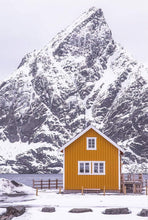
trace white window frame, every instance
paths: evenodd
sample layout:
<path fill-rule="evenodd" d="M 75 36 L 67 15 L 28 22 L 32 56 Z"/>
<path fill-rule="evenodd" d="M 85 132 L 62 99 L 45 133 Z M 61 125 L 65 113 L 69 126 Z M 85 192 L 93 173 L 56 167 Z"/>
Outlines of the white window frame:
<path fill-rule="evenodd" d="M 97 143 L 96 145 L 97 140 L 96 139 L 98 138 L 94 137 L 87 137 L 87 150 L 97 150 L 97 145 L 96 147 Z M 95 147 L 93 148 L 89 147 L 89 139 L 94 139 L 95 143 Z"/>
<path fill-rule="evenodd" d="M 78 175 L 91 175 L 91 161 L 78 161 Z M 87 174 L 85 171 L 85 164 L 88 163 L 89 163 L 89 171 Z M 84 165 L 84 173 L 81 173 L 80 170 L 80 164 L 83 163 Z"/>
<path fill-rule="evenodd" d="M 105 175 L 106 174 L 105 171 L 105 161 L 92 161 L 92 175 Z M 98 165 L 98 173 L 95 173 L 94 170 L 94 164 L 97 163 Z M 104 173 L 100 172 L 99 167 L 102 162 L 103 164 L 103 172 Z"/>
<path fill-rule="evenodd" d="M 78 161 L 78 175 L 106 175 L 105 168 L 105 161 Z M 94 170 L 94 164 L 97 163 L 98 163 L 98 167 L 99 169 L 99 164 L 102 163 L 103 163 L 103 169 L 104 167 L 103 171 L 105 172 L 101 173 L 102 172 L 95 173 Z M 84 163 L 84 173 L 81 173 L 80 170 L 80 163 Z M 89 173 L 86 173 L 85 170 L 85 164 L 88 163 L 89 163 Z"/>

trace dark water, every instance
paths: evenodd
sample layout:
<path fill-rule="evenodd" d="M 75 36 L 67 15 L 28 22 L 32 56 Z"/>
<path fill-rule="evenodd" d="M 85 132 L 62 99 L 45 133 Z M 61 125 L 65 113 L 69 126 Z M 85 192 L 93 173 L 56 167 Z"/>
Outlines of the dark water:
<path fill-rule="evenodd" d="M 49 179 L 53 180 L 57 179 L 62 180 L 63 178 L 63 174 L 0 174 L 0 178 L 5 178 L 11 180 L 15 180 L 17 182 L 22 183 L 28 186 L 31 186 L 32 188 L 33 183 L 33 179 L 36 180 L 49 180 Z"/>

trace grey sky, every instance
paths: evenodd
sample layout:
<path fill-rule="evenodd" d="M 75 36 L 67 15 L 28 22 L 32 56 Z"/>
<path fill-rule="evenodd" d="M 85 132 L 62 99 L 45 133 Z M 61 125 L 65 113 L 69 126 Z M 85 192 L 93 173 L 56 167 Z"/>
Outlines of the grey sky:
<path fill-rule="evenodd" d="M 7 78 L 17 67 L 25 54 L 34 50 L 35 49 L 40 49 L 50 41 L 56 34 L 69 25 L 85 11 L 87 11 L 90 7 L 94 6 L 103 10 L 106 20 L 112 31 L 115 40 L 125 47 L 134 58 L 143 63 L 148 64 L 148 55 L 147 57 L 148 49 L 148 0 L 0 0 L 0 80 Z"/>

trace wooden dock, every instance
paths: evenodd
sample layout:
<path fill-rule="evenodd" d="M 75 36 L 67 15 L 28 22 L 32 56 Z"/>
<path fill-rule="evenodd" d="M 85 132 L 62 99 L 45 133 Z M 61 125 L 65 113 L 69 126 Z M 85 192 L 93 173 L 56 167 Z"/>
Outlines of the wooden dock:
<path fill-rule="evenodd" d="M 121 174 L 121 192 L 125 193 L 123 194 L 130 193 L 142 193 L 143 183 L 143 175 L 141 174 Z"/>

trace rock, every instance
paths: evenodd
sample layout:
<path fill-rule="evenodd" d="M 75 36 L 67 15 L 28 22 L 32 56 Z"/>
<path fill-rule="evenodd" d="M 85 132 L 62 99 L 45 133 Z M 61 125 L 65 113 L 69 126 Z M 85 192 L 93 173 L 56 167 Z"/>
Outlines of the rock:
<path fill-rule="evenodd" d="M 14 217 L 17 217 L 23 215 L 25 212 L 25 207 L 23 206 L 9 206 L 11 207 L 7 207 L 6 213 L 4 213 L 4 214 L 0 216 L 0 220 L 10 220 Z"/>
<path fill-rule="evenodd" d="M 11 194 L 6 193 L 2 194 L 9 197 L 16 197 L 25 196 L 29 195 L 23 192 L 16 192 L 14 193 L 9 193 Z"/>
<path fill-rule="evenodd" d="M 106 210 L 102 213 L 105 214 L 113 214 L 111 215 L 118 214 L 129 214 L 132 212 L 127 208 L 112 208 L 110 209 L 104 209 Z"/>
<path fill-rule="evenodd" d="M 148 217 L 148 209 L 142 209 L 140 213 L 138 213 L 138 216 Z"/>
<path fill-rule="evenodd" d="M 43 212 L 47 212 L 52 213 L 50 212 L 55 212 L 55 208 L 53 207 L 44 207 L 44 209 L 43 207 L 41 211 Z"/>
<path fill-rule="evenodd" d="M 9 206 L 11 207 L 7 207 L 7 210 L 6 215 L 9 215 L 7 216 L 12 215 L 16 217 L 17 217 L 25 213 L 25 207 L 23 206 Z"/>
<path fill-rule="evenodd" d="M 2 215 L 1 217 L 0 215 L 0 219 L 3 220 L 10 220 L 15 216 L 10 215 L 12 216 L 8 216 Z"/>
<path fill-rule="evenodd" d="M 19 187 L 23 185 L 21 184 L 20 184 L 13 180 L 11 180 L 11 182 L 14 186 Z"/>
<path fill-rule="evenodd" d="M 74 208 L 72 209 L 68 212 L 73 213 L 81 213 L 88 212 L 92 212 L 92 209 L 86 208 Z"/>

